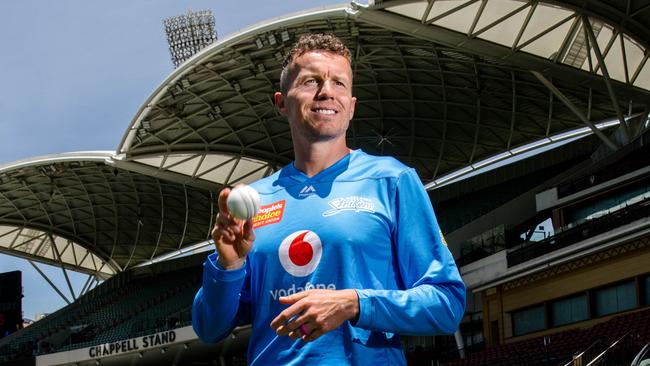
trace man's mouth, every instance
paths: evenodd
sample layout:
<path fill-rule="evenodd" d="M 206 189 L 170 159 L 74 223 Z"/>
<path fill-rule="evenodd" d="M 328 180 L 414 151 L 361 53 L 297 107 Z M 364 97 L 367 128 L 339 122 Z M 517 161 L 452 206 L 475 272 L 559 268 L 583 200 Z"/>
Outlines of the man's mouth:
<path fill-rule="evenodd" d="M 320 114 L 329 115 L 333 115 L 337 113 L 338 112 L 332 109 L 318 108 L 316 109 L 312 109 L 313 112 Z"/>

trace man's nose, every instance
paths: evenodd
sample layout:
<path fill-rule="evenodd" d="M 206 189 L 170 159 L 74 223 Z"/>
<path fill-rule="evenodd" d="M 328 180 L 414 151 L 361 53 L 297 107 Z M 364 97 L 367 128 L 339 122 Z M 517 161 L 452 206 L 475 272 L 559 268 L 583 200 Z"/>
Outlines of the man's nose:
<path fill-rule="evenodd" d="M 321 84 L 317 97 L 320 99 L 324 99 L 333 97 L 333 93 L 334 81 L 330 80 L 324 80 Z"/>

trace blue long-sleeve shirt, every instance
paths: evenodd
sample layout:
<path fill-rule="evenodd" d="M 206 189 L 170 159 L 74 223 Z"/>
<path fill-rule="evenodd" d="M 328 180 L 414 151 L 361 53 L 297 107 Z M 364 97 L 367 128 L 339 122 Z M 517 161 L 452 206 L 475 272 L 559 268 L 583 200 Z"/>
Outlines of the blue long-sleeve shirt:
<path fill-rule="evenodd" d="M 465 287 L 441 233 L 427 195 L 415 172 L 392 158 L 371 156 L 356 150 L 314 177 L 308 177 L 291 165 L 251 185 L 261 194 L 262 206 L 254 221 L 256 240 L 243 268 L 230 271 L 220 269 L 216 263 L 216 254 L 212 254 L 204 264 L 203 286 L 196 295 L 193 307 L 193 325 L 197 334 L 206 342 L 215 342 L 227 336 L 235 326 L 251 322 L 253 327 L 248 354 L 248 363 L 258 365 L 328 364 L 347 365 L 397 365 L 406 363 L 397 334 L 429 335 L 455 332 L 463 314 L 465 303 Z M 357 290 L 360 312 L 356 323 L 348 322 L 310 343 L 277 336 L 269 324 L 286 306 L 278 302 L 279 297 L 312 288 Z"/>

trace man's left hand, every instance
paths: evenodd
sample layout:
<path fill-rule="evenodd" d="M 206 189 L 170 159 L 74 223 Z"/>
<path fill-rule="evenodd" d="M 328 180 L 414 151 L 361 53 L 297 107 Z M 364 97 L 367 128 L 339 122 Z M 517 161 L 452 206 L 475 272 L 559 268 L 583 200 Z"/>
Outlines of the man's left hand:
<path fill-rule="evenodd" d="M 307 290 L 290 296 L 280 297 L 279 302 L 290 306 L 279 314 L 270 324 L 279 336 L 287 335 L 294 340 L 301 338 L 307 342 L 315 340 L 324 334 L 339 327 L 346 320 L 354 319 L 359 313 L 358 294 L 353 290 Z"/>

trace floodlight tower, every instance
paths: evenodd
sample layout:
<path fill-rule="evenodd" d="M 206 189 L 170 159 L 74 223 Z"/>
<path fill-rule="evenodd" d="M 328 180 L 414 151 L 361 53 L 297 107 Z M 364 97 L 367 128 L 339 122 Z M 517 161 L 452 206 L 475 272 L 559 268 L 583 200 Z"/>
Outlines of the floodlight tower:
<path fill-rule="evenodd" d="M 215 20 L 212 11 L 208 10 L 193 12 L 189 9 L 186 14 L 169 18 L 163 21 L 171 55 L 172 61 L 176 68 L 185 61 L 204 48 L 217 40 L 217 35 L 215 29 Z"/>

